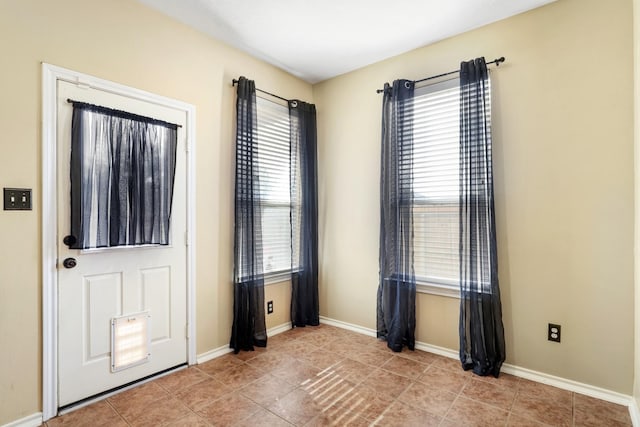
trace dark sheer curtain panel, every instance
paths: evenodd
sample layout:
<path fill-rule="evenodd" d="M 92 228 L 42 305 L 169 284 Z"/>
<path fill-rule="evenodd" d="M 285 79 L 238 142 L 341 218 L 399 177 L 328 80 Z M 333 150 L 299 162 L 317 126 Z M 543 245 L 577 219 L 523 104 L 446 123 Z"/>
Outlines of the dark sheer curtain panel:
<path fill-rule="evenodd" d="M 266 347 L 267 341 L 264 306 L 264 287 L 260 192 L 258 161 L 256 98 L 255 83 L 241 76 L 237 85 L 236 122 L 235 210 L 234 247 L 234 314 L 230 345 L 236 354 L 241 350 L 254 350 L 254 346 Z"/>
<path fill-rule="evenodd" d="M 176 157 L 177 135 L 177 125 L 109 108 L 73 101 L 71 164 L 71 236 L 76 237 L 71 249 L 82 249 L 140 245 L 168 245 Z"/>
<path fill-rule="evenodd" d="M 460 336 L 460 357 L 463 368 L 482 376 L 491 375 L 498 377 L 501 366 L 505 359 L 505 347 L 498 279 L 498 268 L 494 206 L 490 109 L 490 87 L 488 73 L 484 57 L 473 61 L 461 63 L 460 74 L 460 272 L 461 301 L 459 330 Z"/>
<path fill-rule="evenodd" d="M 377 301 L 377 336 L 387 341 L 388 347 L 394 351 L 401 351 L 405 345 L 413 351 L 415 343 L 415 305 L 416 285 L 414 269 L 413 234 L 413 164 L 413 105 L 414 83 L 406 80 L 395 80 L 392 87 L 385 83 L 382 112 L 381 194 L 380 253 L 379 257 L 380 273 Z"/>
<path fill-rule="evenodd" d="M 318 278 L 318 238 L 317 223 L 318 213 L 317 190 L 317 149 L 316 112 L 315 105 L 299 101 L 289 101 L 290 125 L 290 169 L 292 244 L 292 289 L 291 318 L 293 326 L 319 325 Z"/>

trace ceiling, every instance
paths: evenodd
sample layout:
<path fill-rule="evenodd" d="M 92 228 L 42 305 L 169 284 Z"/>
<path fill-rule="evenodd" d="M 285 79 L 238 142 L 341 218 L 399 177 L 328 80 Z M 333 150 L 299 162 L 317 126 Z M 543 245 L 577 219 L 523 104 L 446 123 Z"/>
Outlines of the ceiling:
<path fill-rule="evenodd" d="M 514 15 L 546 4 L 556 0 L 394 0 L 266 0 L 138 0 L 143 3 L 211 36 L 287 71 L 312 84 L 443 39 Z"/>

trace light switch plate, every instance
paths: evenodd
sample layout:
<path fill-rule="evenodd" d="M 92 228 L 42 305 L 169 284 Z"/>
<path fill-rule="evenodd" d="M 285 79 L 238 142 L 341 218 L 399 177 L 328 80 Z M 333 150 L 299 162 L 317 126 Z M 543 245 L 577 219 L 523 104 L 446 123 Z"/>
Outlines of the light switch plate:
<path fill-rule="evenodd" d="M 4 210 L 32 210 L 32 189 L 3 188 L 4 204 Z"/>

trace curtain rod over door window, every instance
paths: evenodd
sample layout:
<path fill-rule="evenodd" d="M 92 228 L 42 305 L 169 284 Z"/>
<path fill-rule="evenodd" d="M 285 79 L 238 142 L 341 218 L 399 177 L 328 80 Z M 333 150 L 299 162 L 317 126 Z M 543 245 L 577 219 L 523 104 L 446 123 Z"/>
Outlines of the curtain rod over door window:
<path fill-rule="evenodd" d="M 79 101 L 68 99 L 67 102 L 79 106 L 85 106 L 85 108 L 122 118 L 163 125 L 169 127 L 182 128 L 182 125 L 168 122 L 162 120 L 136 114 L 125 111 Z"/>
<path fill-rule="evenodd" d="M 263 93 L 289 103 L 292 103 L 292 106 L 295 107 L 297 106 L 297 102 L 296 100 L 288 99 L 282 97 L 264 90 L 257 88 L 256 87 L 256 91 Z M 233 79 L 232 82 L 232 86 L 234 86 L 238 83 L 238 79 Z"/>
<path fill-rule="evenodd" d="M 459 73 L 459 70 L 454 70 L 456 71 L 452 71 L 436 75 L 413 81 L 414 84 L 434 79 L 438 78 L 457 73 Z M 505 57 L 501 57 L 489 62 L 487 62 L 486 65 L 495 64 L 498 66 L 502 63 L 505 62 Z M 385 89 L 379 89 L 375 92 L 379 93 L 383 93 Z"/>

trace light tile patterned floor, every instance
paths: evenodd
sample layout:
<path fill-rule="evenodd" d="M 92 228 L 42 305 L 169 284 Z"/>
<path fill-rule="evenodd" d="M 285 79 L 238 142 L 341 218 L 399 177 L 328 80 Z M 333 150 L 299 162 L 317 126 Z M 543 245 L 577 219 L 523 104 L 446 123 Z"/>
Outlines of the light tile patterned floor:
<path fill-rule="evenodd" d="M 421 351 L 392 353 L 382 341 L 326 325 L 316 327 L 298 328 L 270 338 L 267 349 L 230 354 L 158 379 L 47 422 L 47 426 L 327 426 L 506 426 L 631 426 L 630 416 L 626 407 L 504 374 L 499 379 L 478 376 L 462 371 L 457 361 Z"/>

